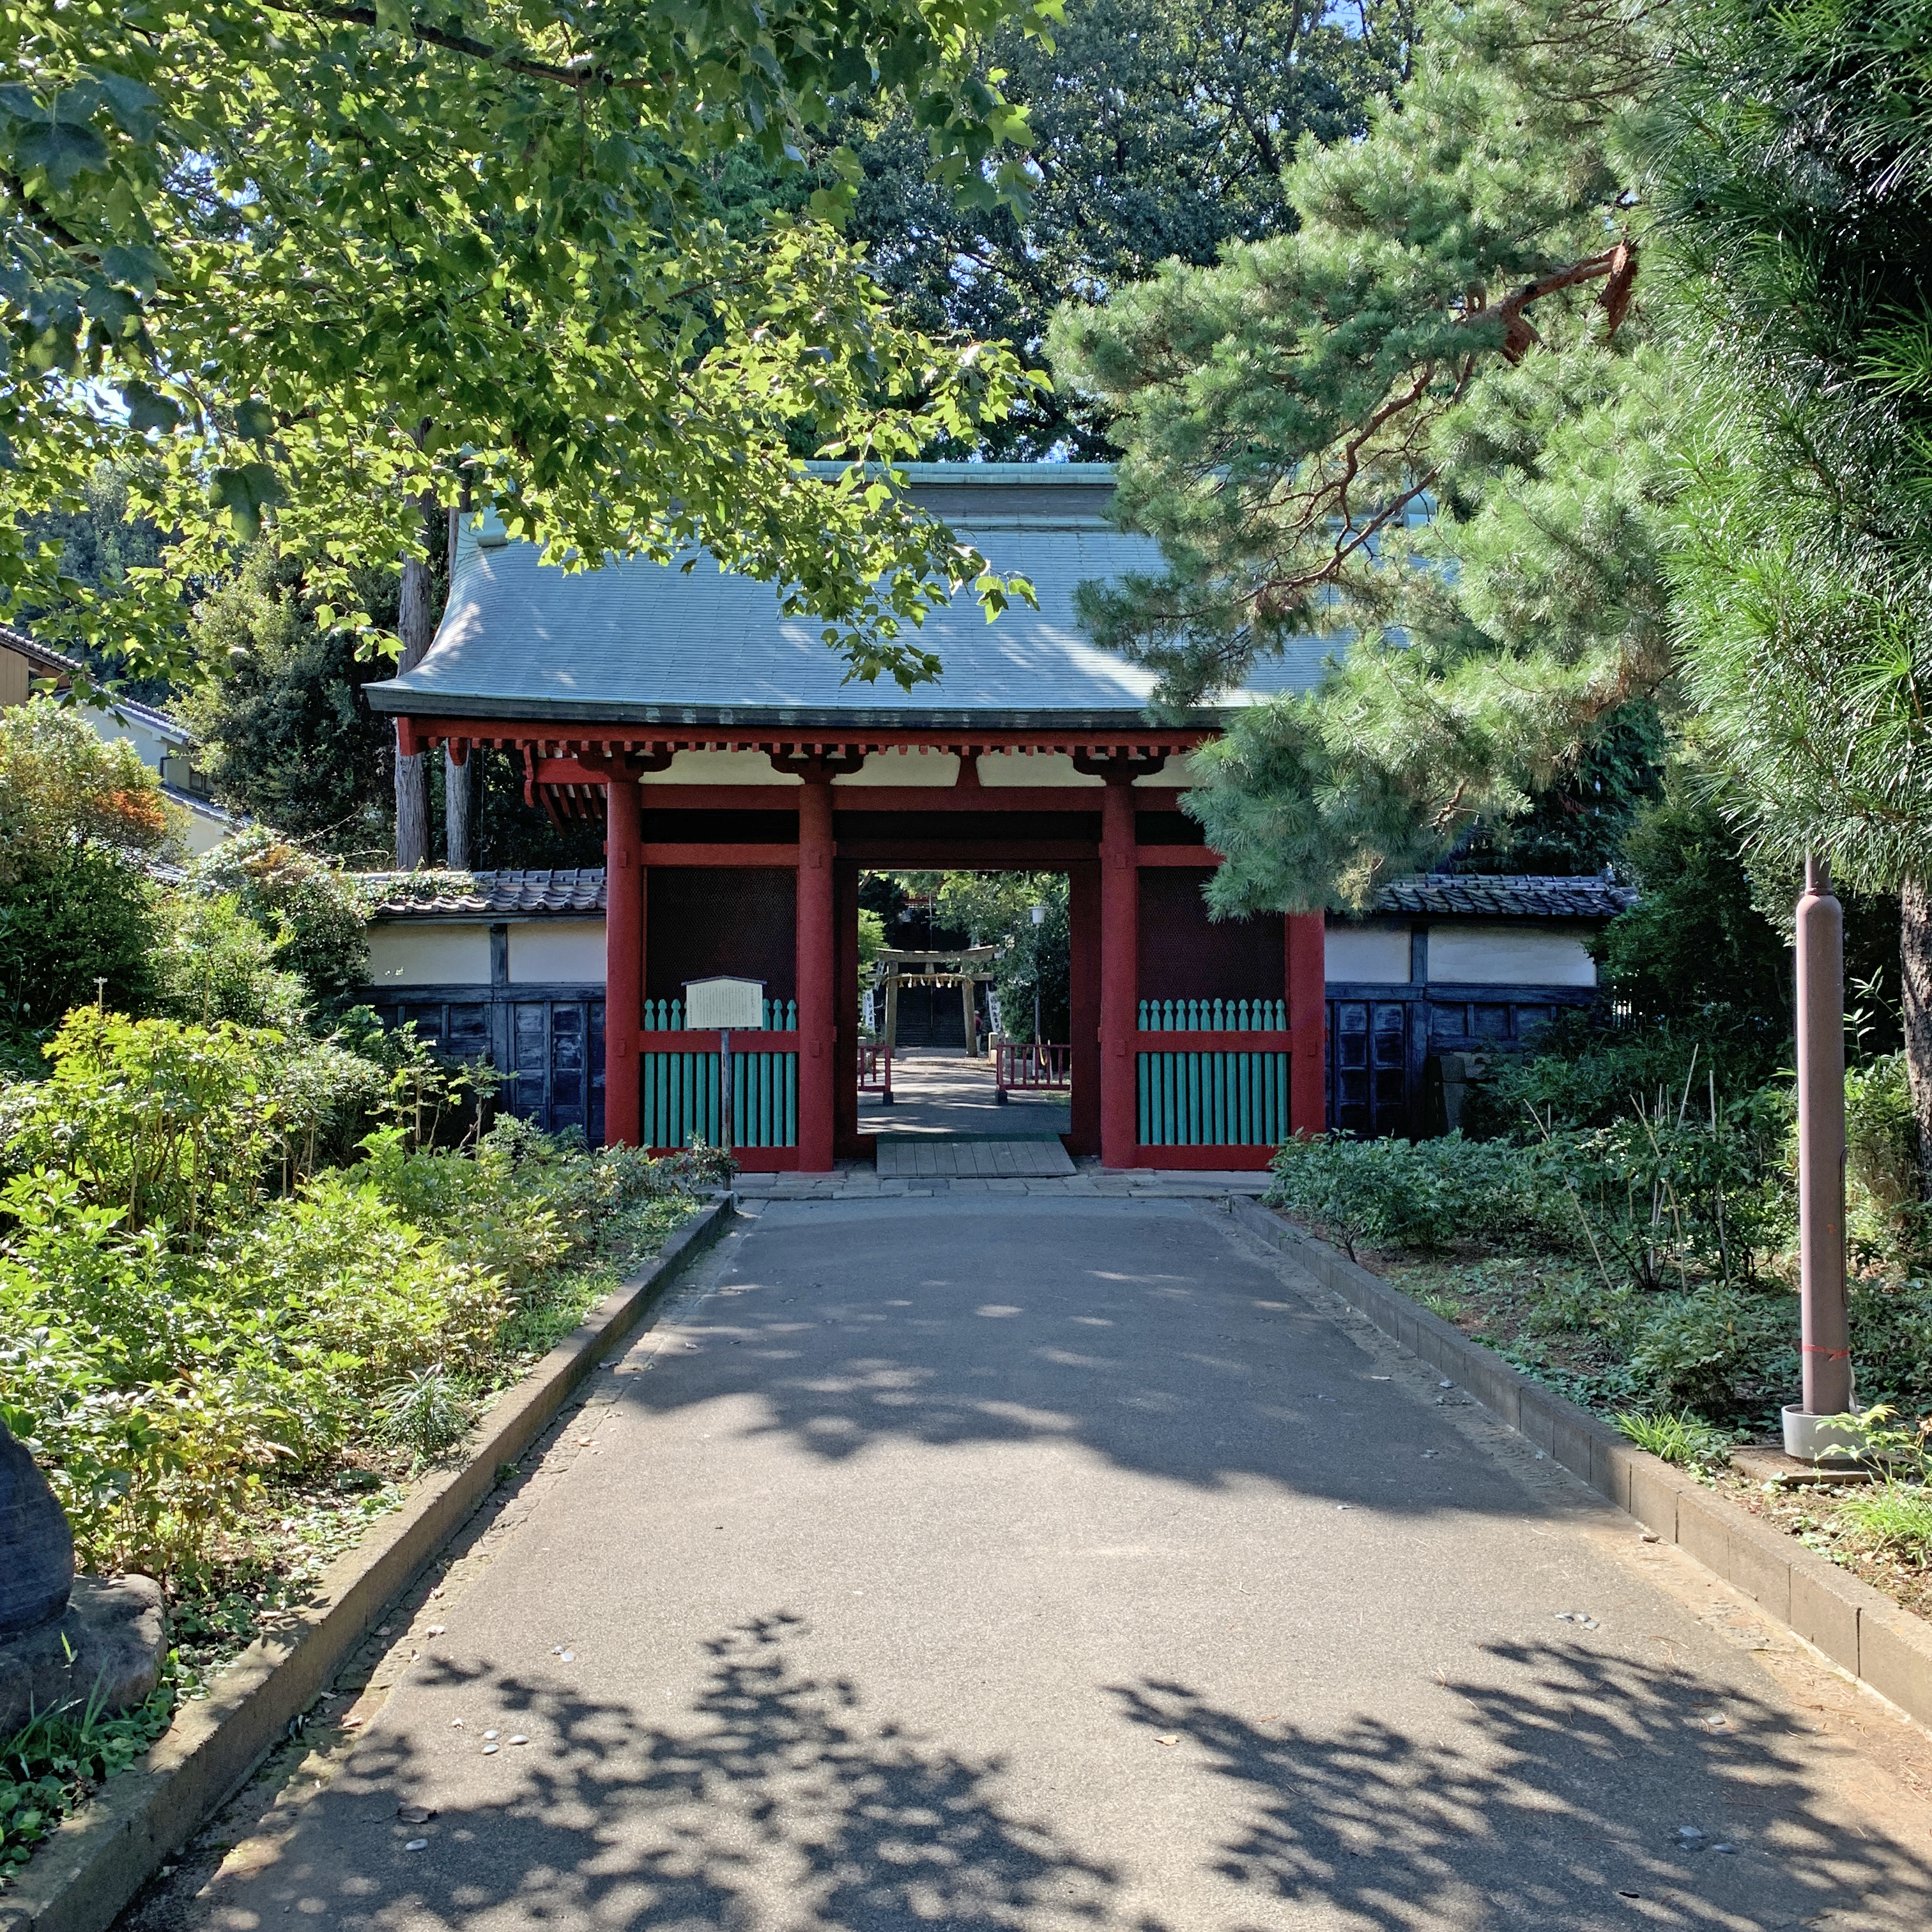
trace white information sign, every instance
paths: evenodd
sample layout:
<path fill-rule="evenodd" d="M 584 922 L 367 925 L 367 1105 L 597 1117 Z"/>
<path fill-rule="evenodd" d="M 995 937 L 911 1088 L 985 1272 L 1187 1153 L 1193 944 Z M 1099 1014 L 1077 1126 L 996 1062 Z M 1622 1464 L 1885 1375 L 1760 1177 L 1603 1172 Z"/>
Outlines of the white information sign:
<path fill-rule="evenodd" d="M 764 982 L 736 977 L 719 976 L 685 982 L 685 1024 L 693 1030 L 731 1028 L 760 1030 L 764 1026 Z"/>

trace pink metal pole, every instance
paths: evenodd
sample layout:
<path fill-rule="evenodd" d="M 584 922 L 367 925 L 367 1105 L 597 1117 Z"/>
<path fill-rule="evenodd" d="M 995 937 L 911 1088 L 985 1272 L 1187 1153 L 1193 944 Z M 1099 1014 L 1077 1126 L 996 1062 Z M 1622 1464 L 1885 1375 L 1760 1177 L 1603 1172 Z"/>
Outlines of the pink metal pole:
<path fill-rule="evenodd" d="M 1810 1416 L 1836 1415 L 1849 1411 L 1852 1400 L 1845 1252 L 1845 1115 L 1842 910 L 1832 889 L 1828 862 L 1811 854 L 1807 859 L 1805 889 L 1796 906 L 1796 1045 L 1799 1139 L 1803 1409 Z"/>

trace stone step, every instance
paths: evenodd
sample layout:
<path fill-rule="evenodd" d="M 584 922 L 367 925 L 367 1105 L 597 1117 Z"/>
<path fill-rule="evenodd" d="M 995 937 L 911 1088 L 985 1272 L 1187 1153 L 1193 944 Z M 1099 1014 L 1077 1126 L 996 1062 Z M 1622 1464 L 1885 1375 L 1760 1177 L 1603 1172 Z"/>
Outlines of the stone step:
<path fill-rule="evenodd" d="M 935 1136 L 895 1136 L 881 1135 L 876 1142 L 876 1169 L 881 1180 L 1044 1178 L 1072 1175 L 1076 1171 L 1070 1157 L 1058 1140 L 1042 1138 L 1007 1141 L 949 1138 Z"/>

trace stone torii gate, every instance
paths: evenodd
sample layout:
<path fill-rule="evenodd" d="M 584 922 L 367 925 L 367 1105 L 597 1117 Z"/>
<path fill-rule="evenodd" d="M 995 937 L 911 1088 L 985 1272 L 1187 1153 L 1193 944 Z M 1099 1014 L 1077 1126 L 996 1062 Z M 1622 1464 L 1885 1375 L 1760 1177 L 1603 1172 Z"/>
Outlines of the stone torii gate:
<path fill-rule="evenodd" d="M 879 981 L 884 995 L 884 1043 L 890 1051 L 896 1049 L 900 991 L 904 985 L 957 986 L 962 994 L 963 1033 L 969 1054 L 974 1052 L 976 1022 L 974 987 L 993 980 L 992 962 L 996 949 L 989 945 L 961 949 L 881 950 L 874 956 L 875 966 L 883 968 Z"/>

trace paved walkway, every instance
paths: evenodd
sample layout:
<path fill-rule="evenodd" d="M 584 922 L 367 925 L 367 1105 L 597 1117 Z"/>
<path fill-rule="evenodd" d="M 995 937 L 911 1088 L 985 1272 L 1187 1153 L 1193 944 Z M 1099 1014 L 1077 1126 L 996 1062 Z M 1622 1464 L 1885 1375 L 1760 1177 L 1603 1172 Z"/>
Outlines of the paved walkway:
<path fill-rule="evenodd" d="M 1919 1928 L 1932 1922 L 1932 1809 L 1905 1781 L 1932 1771 L 1925 1736 L 1821 1669 L 1672 1550 L 1657 1546 L 1202 1202 L 1015 1201 L 1006 1213 L 938 1200 L 772 1203 L 720 1248 L 472 1540 L 434 1597 L 398 1616 L 348 1741 L 339 1730 L 226 1827 L 219 1875 L 202 1862 L 144 1908 L 140 1929 L 329 1928 L 346 1932 L 1236 1932 L 1369 1928 Z"/>
<path fill-rule="evenodd" d="M 1055 1198 L 1211 1198 L 1237 1192 L 1258 1196 L 1266 1192 L 1270 1178 L 1265 1172 L 1149 1169 L 1106 1170 L 1096 1159 L 1072 1162 L 1072 1172 L 1056 1177 L 1004 1178 L 883 1174 L 875 1161 L 842 1162 L 832 1174 L 740 1174 L 733 1184 L 741 1202 L 856 1200 L 942 1196 L 1028 1195 Z"/>
<path fill-rule="evenodd" d="M 990 1138 L 1052 1138 L 1071 1130 L 1070 1097 L 1064 1093 L 1016 1096 L 1000 1102 L 992 1058 L 970 1058 L 958 1049 L 912 1048 L 896 1054 L 893 1066 L 894 1105 L 886 1106 L 880 1096 L 868 1093 L 860 1095 L 859 1126 L 862 1132 L 894 1135 L 966 1136 Z"/>

